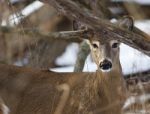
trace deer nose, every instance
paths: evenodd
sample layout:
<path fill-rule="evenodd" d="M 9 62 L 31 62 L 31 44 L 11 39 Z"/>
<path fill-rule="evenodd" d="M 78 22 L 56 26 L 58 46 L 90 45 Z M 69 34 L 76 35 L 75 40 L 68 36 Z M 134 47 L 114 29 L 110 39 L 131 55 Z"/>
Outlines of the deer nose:
<path fill-rule="evenodd" d="M 106 59 L 102 61 L 102 63 L 101 61 L 99 66 L 100 68 L 100 69 L 104 70 L 108 70 L 112 68 L 112 64 L 111 61 L 110 61 Z"/>

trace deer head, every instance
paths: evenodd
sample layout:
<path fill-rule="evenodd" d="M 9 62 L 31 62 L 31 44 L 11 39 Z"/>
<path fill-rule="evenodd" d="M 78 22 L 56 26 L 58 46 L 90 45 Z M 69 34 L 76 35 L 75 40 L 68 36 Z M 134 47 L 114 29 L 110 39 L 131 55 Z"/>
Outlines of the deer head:
<path fill-rule="evenodd" d="M 99 38 L 91 38 L 89 41 L 89 43 L 91 50 L 92 57 L 94 61 L 97 65 L 98 69 L 104 72 L 106 72 L 112 70 L 112 69 L 120 67 L 121 69 L 119 58 L 119 50 L 120 42 L 116 40 L 113 40 L 102 42 L 99 40 L 94 40 Z M 130 30 L 133 28 L 133 19 L 130 17 L 124 17 L 124 18 L 118 21 L 117 23 L 120 27 Z"/>
<path fill-rule="evenodd" d="M 93 35 L 93 37 L 88 39 L 87 41 L 90 47 L 91 51 L 92 57 L 94 61 L 97 65 L 98 69 L 103 72 L 107 72 L 112 70 L 113 69 L 118 68 L 116 69 L 121 68 L 120 64 L 119 55 L 119 50 L 120 42 L 116 40 L 111 40 L 101 41 L 99 37 L 100 37 L 100 35 L 96 36 L 98 35 Z M 126 16 L 125 16 L 116 23 L 118 25 L 122 28 L 124 29 L 131 30 L 133 29 L 133 21 L 132 17 Z M 81 29 L 85 29 L 85 28 L 87 29 L 82 23 L 75 21 L 74 20 L 73 25 L 74 30 Z"/>
<path fill-rule="evenodd" d="M 119 42 L 114 40 L 107 42 L 106 41 L 103 45 L 100 41 L 92 40 L 90 41 L 90 45 L 92 57 L 94 61 L 97 65 L 98 69 L 101 69 L 103 71 L 110 71 L 113 67 L 115 65 L 118 63 L 119 63 L 119 47 L 120 43 Z"/>

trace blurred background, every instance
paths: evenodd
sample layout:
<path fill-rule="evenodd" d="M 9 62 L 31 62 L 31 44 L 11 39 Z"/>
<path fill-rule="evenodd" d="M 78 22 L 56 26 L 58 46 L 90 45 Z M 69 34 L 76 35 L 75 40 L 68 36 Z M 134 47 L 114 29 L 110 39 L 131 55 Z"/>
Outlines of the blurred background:
<path fill-rule="evenodd" d="M 39 68 L 49 69 L 53 71 L 60 72 L 73 72 L 74 65 L 76 61 L 77 55 L 79 50 L 79 46 L 80 42 L 74 42 L 47 37 L 45 35 L 51 32 L 63 31 L 67 31 L 72 30 L 72 20 L 71 20 L 64 16 L 59 14 L 53 7 L 47 4 L 43 4 L 43 3 L 39 1 L 29 0 L 0 0 L 0 21 L 1 25 L 0 30 L 0 63 L 12 64 L 20 66 L 27 66 Z M 135 26 L 150 35 L 150 0 L 106 0 L 108 9 L 112 12 L 113 16 L 110 21 L 113 22 L 116 18 L 121 17 L 125 15 L 129 15 L 133 17 L 135 22 Z M 124 75 L 142 72 L 150 72 L 150 57 L 149 57 L 130 47 L 122 43 L 120 47 L 121 48 L 120 53 L 120 59 Z M 97 69 L 95 64 L 89 55 L 85 63 L 84 71 L 92 72 Z M 34 31 L 35 28 L 42 32 L 42 35 L 40 35 Z"/>

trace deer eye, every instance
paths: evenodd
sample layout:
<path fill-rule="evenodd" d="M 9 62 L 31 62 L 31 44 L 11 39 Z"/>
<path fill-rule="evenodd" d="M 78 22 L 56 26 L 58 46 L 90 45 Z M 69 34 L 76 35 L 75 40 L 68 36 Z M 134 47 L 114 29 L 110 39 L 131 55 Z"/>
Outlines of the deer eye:
<path fill-rule="evenodd" d="M 112 46 L 112 48 L 117 48 L 119 44 L 120 43 L 113 43 Z"/>
<path fill-rule="evenodd" d="M 95 43 L 92 44 L 93 48 L 98 48 L 98 45 Z"/>

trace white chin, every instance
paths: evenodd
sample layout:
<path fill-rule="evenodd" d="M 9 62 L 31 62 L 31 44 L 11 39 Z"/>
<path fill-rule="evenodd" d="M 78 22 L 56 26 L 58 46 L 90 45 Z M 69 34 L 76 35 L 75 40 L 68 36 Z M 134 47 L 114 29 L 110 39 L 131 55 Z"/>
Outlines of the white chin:
<path fill-rule="evenodd" d="M 101 69 L 99 69 L 103 72 L 110 72 L 112 69 L 105 70 Z"/>

